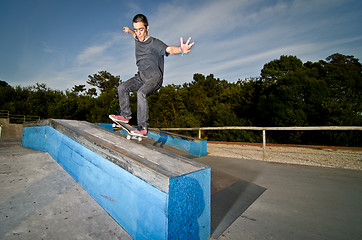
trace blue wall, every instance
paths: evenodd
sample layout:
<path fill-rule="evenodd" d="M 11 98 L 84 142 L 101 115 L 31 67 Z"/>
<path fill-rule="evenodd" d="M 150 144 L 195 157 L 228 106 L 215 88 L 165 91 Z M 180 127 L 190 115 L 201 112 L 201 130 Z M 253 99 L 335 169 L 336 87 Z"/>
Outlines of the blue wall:
<path fill-rule="evenodd" d="M 150 131 L 148 135 L 149 138 L 176 148 L 192 154 L 193 155 L 201 157 L 202 156 L 206 156 L 207 154 L 207 141 L 205 140 L 190 140 L 179 138 L 169 135 L 153 132 Z"/>
<path fill-rule="evenodd" d="M 24 127 L 23 134 L 23 145 L 30 148 L 48 152 L 92 197 L 135 239 L 166 239 L 168 232 L 167 202 L 168 198 L 167 194 L 150 185 L 121 168 L 79 144 L 71 139 L 48 126 L 41 127 Z"/>
<path fill-rule="evenodd" d="M 210 213 L 211 209 L 210 208 L 211 204 L 210 200 L 211 190 L 211 184 L 210 180 L 211 176 L 211 169 L 209 168 L 170 179 L 169 209 L 169 220 L 170 218 L 168 239 L 208 239 L 210 235 L 210 222 L 211 218 Z"/>
<path fill-rule="evenodd" d="M 81 184 L 84 188 L 134 239 L 208 239 L 210 235 L 210 190 L 211 170 L 208 168 L 169 179 L 169 195 L 97 154 L 49 126 L 23 127 L 23 146 L 48 152 L 75 180 Z"/>

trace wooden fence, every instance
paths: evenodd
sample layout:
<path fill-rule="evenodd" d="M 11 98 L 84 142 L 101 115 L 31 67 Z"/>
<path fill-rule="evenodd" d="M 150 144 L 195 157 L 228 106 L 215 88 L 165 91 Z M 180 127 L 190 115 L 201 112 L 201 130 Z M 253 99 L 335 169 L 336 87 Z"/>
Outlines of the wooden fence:
<path fill-rule="evenodd" d="M 40 120 L 40 117 L 38 116 L 23 115 L 9 114 L 11 113 L 7 110 L 0 110 L 0 118 L 4 118 L 8 119 L 9 123 L 12 123 L 21 124 L 26 122 Z"/>
<path fill-rule="evenodd" d="M 290 131 L 319 131 L 324 130 L 322 131 L 328 130 L 339 131 L 344 130 L 342 131 L 351 130 L 356 131 L 360 131 L 362 130 L 362 126 L 320 126 L 298 127 L 263 127 L 243 126 L 227 126 L 223 127 L 210 127 L 188 128 L 159 128 L 160 130 L 169 131 L 198 131 L 198 136 L 200 140 L 202 136 L 202 131 L 219 130 L 253 130 L 262 131 L 263 137 L 263 159 L 267 158 L 266 157 L 266 131 L 285 131 L 283 130 Z"/>

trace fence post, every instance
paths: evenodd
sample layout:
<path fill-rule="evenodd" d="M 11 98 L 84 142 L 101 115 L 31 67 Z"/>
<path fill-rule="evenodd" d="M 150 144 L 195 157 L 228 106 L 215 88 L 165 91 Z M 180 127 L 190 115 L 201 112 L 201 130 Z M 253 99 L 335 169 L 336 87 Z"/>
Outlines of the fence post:
<path fill-rule="evenodd" d="M 263 162 L 266 158 L 266 131 L 264 128 L 263 133 Z"/>
<path fill-rule="evenodd" d="M 201 128 L 199 128 L 199 139 L 201 139 Z"/>

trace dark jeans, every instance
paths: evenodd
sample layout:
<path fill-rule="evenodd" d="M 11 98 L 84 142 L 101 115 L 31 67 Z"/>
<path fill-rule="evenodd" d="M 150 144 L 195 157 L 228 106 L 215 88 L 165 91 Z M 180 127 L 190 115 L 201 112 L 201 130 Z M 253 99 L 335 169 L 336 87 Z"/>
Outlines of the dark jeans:
<path fill-rule="evenodd" d="M 152 79 L 142 80 L 137 73 L 135 76 L 126 81 L 121 83 L 118 88 L 119 99 L 120 111 L 120 115 L 121 115 L 127 118 L 132 118 L 132 112 L 131 112 L 129 96 L 130 92 L 137 92 L 137 118 L 138 126 L 144 128 L 148 129 L 149 109 L 147 98 L 148 96 L 158 90 L 162 85 L 163 79 L 156 78 Z"/>

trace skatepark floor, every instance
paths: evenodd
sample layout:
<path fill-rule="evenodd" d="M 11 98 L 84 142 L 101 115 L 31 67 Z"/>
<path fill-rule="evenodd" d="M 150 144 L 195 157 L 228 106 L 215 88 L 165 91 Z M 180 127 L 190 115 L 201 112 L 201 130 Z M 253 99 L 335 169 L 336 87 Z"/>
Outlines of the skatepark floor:
<path fill-rule="evenodd" d="M 329 239 L 362 239 L 362 171 L 267 162 L 226 157 L 207 156 L 192 159 L 208 165 L 212 168 L 212 207 L 211 218 L 212 239 Z M 129 235 L 115 222 L 61 166 L 46 153 L 22 147 L 20 139 L 0 139 L 0 239 L 132 239 Z M 174 154 L 188 155 L 166 147 L 154 145 Z M 145 144 L 153 144 L 145 140 Z"/>

